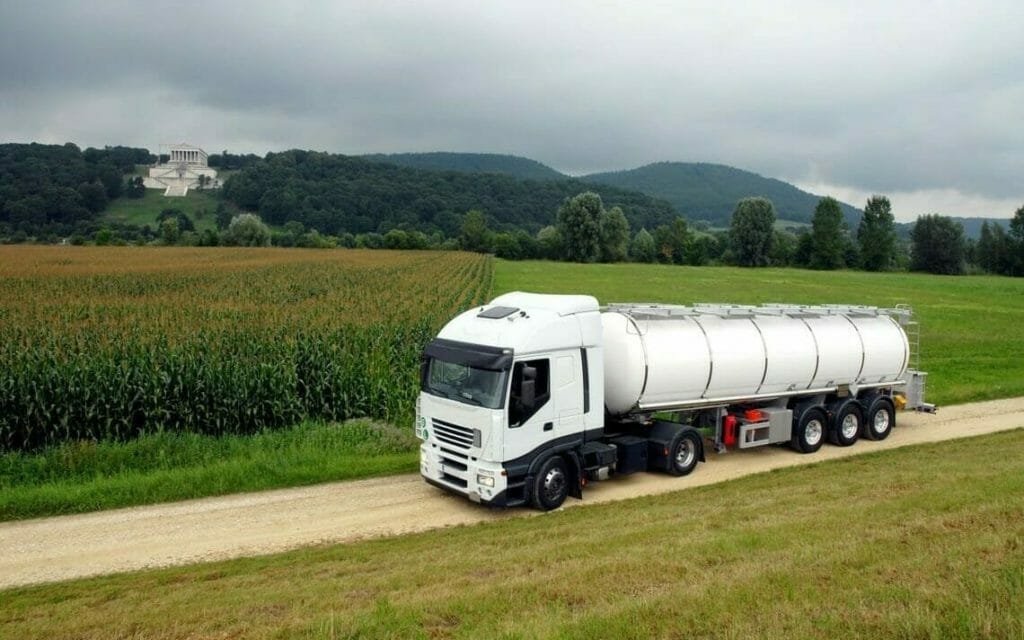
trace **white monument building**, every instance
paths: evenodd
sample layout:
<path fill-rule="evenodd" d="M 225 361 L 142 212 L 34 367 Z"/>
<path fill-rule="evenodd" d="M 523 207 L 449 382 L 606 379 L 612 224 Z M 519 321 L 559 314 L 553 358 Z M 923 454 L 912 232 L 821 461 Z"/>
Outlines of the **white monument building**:
<path fill-rule="evenodd" d="M 160 145 L 157 164 L 150 168 L 148 177 L 143 178 L 145 188 L 164 189 L 164 195 L 170 197 L 187 195 L 189 189 L 221 187 L 217 177 L 217 171 L 207 166 L 208 154 L 198 146 L 183 143 L 170 145 Z M 164 155 L 168 155 L 168 162 L 161 164 L 160 160 Z"/>

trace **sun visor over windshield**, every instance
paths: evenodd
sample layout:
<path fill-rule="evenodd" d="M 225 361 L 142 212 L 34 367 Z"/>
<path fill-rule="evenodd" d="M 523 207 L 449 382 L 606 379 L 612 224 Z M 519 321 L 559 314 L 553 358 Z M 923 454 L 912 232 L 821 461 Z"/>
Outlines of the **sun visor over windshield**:
<path fill-rule="evenodd" d="M 511 366 L 513 358 L 513 350 L 438 338 L 431 341 L 424 350 L 424 355 L 446 361 L 484 369 L 499 370 L 507 369 Z"/>

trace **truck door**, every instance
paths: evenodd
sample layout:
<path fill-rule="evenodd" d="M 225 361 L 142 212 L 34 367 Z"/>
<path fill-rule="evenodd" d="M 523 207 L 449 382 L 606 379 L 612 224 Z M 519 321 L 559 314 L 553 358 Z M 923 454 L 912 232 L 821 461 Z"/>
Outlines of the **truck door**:
<path fill-rule="evenodd" d="M 548 356 L 539 356 L 523 361 L 517 361 L 513 367 L 510 395 L 508 405 L 508 428 L 504 442 L 504 461 L 512 461 L 535 452 L 556 437 L 556 426 L 557 418 L 555 404 L 552 398 L 551 374 L 552 370 L 552 358 Z M 522 394 L 524 378 L 533 380 L 533 395 L 532 402 Z"/>
<path fill-rule="evenodd" d="M 584 431 L 584 419 L 582 366 L 579 353 L 570 354 L 557 356 L 554 360 L 553 387 L 553 395 L 557 419 L 555 429 L 558 436 L 563 436 L 578 433 Z"/>

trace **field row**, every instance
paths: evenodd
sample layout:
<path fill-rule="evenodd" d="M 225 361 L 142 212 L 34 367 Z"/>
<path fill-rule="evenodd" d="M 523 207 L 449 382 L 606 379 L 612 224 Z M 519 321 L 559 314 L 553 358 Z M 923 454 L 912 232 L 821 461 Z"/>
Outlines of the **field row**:
<path fill-rule="evenodd" d="M 0 249 L 0 447 L 7 450 L 33 449 L 70 440 L 128 439 L 141 433 L 165 430 L 215 434 L 251 433 L 308 419 L 338 420 L 365 415 L 400 423 L 410 417 L 417 388 L 418 360 L 423 346 L 450 315 L 487 297 L 492 274 L 488 258 L 460 253 L 278 250 L 10 247 Z"/>

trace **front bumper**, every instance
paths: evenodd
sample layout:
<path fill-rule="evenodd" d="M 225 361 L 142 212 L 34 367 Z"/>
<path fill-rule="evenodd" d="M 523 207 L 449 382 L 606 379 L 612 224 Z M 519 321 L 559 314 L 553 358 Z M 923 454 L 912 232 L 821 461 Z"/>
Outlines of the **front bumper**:
<path fill-rule="evenodd" d="M 506 479 L 502 466 L 458 455 L 431 442 L 423 442 L 420 449 L 421 474 L 428 483 L 448 491 L 461 495 L 474 502 L 491 506 L 506 506 Z M 479 483 L 479 476 L 493 479 L 493 487 Z"/>

